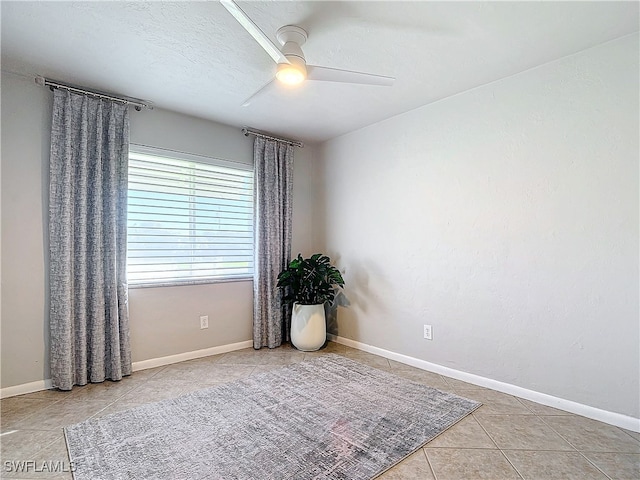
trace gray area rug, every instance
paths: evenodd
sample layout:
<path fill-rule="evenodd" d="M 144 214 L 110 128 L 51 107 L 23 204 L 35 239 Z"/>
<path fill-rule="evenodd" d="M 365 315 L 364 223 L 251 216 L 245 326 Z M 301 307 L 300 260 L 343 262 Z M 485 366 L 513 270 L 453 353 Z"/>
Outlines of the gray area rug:
<path fill-rule="evenodd" d="M 296 479 L 370 479 L 390 468 L 478 407 L 480 403 L 438 390 L 350 360 L 334 353 L 307 362 L 303 362 L 249 377 L 239 381 L 205 389 L 173 399 L 145 405 L 66 427 L 65 433 L 71 461 L 76 465 L 75 480 L 164 479 Z"/>

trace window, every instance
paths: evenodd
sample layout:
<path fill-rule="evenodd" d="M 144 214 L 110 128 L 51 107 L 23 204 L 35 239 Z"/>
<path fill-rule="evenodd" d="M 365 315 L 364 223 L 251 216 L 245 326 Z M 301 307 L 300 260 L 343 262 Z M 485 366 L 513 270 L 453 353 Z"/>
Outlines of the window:
<path fill-rule="evenodd" d="M 170 285 L 200 283 L 208 283 L 214 281 L 252 278 L 253 271 L 253 166 L 153 148 L 131 145 L 129 159 L 128 210 L 128 285 Z"/>

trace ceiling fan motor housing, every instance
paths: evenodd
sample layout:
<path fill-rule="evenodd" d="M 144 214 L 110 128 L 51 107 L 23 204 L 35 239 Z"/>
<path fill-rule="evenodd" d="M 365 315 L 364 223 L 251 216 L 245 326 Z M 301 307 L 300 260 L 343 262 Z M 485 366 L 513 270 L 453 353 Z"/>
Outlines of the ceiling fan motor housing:
<path fill-rule="evenodd" d="M 276 33 L 276 37 L 283 47 L 286 43 L 291 42 L 295 43 L 299 46 L 303 45 L 307 41 L 308 35 L 306 31 L 300 27 L 292 25 L 287 25 L 278 29 Z"/>
<path fill-rule="evenodd" d="M 291 62 L 290 56 L 297 57 L 306 63 L 301 47 L 306 41 L 308 37 L 307 32 L 303 29 L 299 27 L 291 25 L 280 27 L 276 33 L 276 37 L 282 46 L 281 51 Z"/>
<path fill-rule="evenodd" d="M 307 32 L 303 29 L 299 27 L 291 25 L 280 27 L 276 33 L 276 37 L 282 46 L 281 51 L 285 56 L 289 62 L 288 68 L 294 68 L 302 73 L 304 79 L 307 75 L 306 60 L 301 48 L 301 45 L 305 43 L 307 39 Z M 279 65 L 279 71 L 283 68 L 287 68 L 283 65 Z"/>

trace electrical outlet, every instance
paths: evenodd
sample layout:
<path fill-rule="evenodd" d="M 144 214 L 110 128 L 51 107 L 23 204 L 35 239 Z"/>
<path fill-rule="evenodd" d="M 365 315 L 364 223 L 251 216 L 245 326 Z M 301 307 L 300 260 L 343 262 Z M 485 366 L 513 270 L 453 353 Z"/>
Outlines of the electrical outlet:
<path fill-rule="evenodd" d="M 424 337 L 425 339 L 432 340 L 432 326 L 430 325 L 424 325 Z"/>
<path fill-rule="evenodd" d="M 209 320 L 208 316 L 200 316 L 200 328 L 203 329 L 207 329 L 209 326 Z"/>

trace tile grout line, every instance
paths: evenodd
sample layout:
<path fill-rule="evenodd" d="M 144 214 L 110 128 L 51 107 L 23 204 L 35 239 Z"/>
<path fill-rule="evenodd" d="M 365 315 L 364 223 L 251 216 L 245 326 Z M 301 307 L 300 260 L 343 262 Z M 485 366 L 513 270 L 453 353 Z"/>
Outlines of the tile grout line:
<path fill-rule="evenodd" d="M 506 460 L 512 467 L 520 477 L 521 479 L 525 479 L 524 475 L 522 474 L 516 466 L 509 458 L 503 450 L 503 449 L 498 446 L 497 443 L 478 419 L 474 417 L 480 426 L 494 443 L 502 455 Z M 524 408 L 532 412 L 532 415 L 537 418 L 545 425 L 550 428 L 553 432 L 559 435 L 556 431 L 545 422 L 529 408 L 525 405 L 520 402 Z M 555 452 L 561 452 L 556 450 L 536 450 L 516 449 L 512 450 L 530 451 Z M 569 442 L 561 436 L 560 437 L 564 440 L 577 452 L 577 449 Z M 519 400 L 517 396 L 515 398 Z"/>
<path fill-rule="evenodd" d="M 608 479 L 611 480 L 615 480 L 610 477 L 607 473 L 600 468 L 586 456 L 583 452 L 579 451 L 578 452 L 587 462 L 593 466 L 600 472 Z"/>
<path fill-rule="evenodd" d="M 614 480 L 606 473 L 585 456 L 576 446 L 555 429 L 554 430 L 553 426 L 546 422 L 542 415 L 538 415 L 538 418 L 553 431 L 565 441 L 575 449 L 575 451 L 591 465 L 593 466 L 600 472 L 609 480 Z"/>
<path fill-rule="evenodd" d="M 532 408 L 527 406 L 522 400 L 522 399 L 516 396 L 513 396 L 524 408 L 531 412 L 531 414 L 536 415 L 535 411 L 534 413 L 532 409 Z"/>
<path fill-rule="evenodd" d="M 640 445 L 640 439 L 638 439 L 629 433 L 626 429 L 620 427 L 616 427 L 620 430 L 625 434 L 632 438 L 634 440 Z"/>
<path fill-rule="evenodd" d="M 58 438 L 57 438 L 48 443 L 45 444 L 45 446 L 29 454 L 25 454 L 25 458 L 30 456 L 34 457 L 44 450 L 52 445 L 60 439 Z M 47 432 L 54 432 L 51 430 L 32 430 L 30 431 Z M 62 432 L 62 428 L 60 428 L 58 434 L 64 436 L 64 433 Z M 3 464 L 5 459 L 3 457 Z M 17 430 L 20 431 L 26 431 L 24 430 Z"/>
<path fill-rule="evenodd" d="M 522 402 L 520 402 L 523 406 L 532 412 L 534 416 L 561 438 L 574 449 L 574 452 L 567 452 L 556 450 L 527 450 L 530 451 L 535 451 L 565 453 L 577 453 L 591 465 L 593 466 L 609 480 L 614 480 L 591 461 L 574 445 L 557 431 L 552 426 L 546 422 L 542 416 L 535 413 Z M 503 455 L 521 477 L 524 479 L 524 477 L 517 468 L 511 461 L 503 450 L 499 448 L 499 449 Z M 479 421 L 478 422 L 488 435 L 490 435 Z M 519 401 L 521 400 L 517 397 L 515 397 Z M 514 450 L 522 450 L 520 449 L 511 449 Z M 523 449 L 522 451 L 528 451 Z"/>
<path fill-rule="evenodd" d="M 140 389 L 163 372 L 167 371 L 171 365 L 167 366 L 160 366 L 159 370 L 144 380 L 137 386 L 123 393 L 114 400 L 98 411 L 84 420 L 94 419 L 98 415 L 105 410 L 119 402 L 122 398 L 131 393 Z M 150 400 L 138 405 L 141 406 L 146 405 L 167 399 Z M 220 360 L 226 355 L 226 353 L 212 363 L 218 365 Z M 180 396 L 185 393 L 185 389 L 183 389 L 174 397 L 168 397 L 173 398 Z M 252 366 L 252 374 L 256 367 Z M 192 360 L 188 360 L 179 363 L 189 362 Z M 235 366 L 240 364 L 231 364 Z M 210 355 L 214 357 L 218 355 Z M 60 428 L 63 429 L 66 425 Z M 206 356 L 201 358 L 207 358 Z"/>
<path fill-rule="evenodd" d="M 431 473 L 432 473 L 434 480 L 438 480 L 435 470 L 432 465 L 429 459 L 427 451 L 425 447 L 423 445 L 422 450 L 428 465 Z"/>
<path fill-rule="evenodd" d="M 159 370 L 147 378 L 143 380 L 140 384 L 126 391 L 120 395 L 116 397 L 113 401 L 109 403 L 101 409 L 89 416 L 86 420 L 92 419 L 108 408 L 112 406 L 122 399 L 125 396 L 139 389 L 143 386 L 147 384 L 151 379 L 155 377 L 163 371 L 166 370 L 166 366 L 162 366 Z M 135 372 L 132 372 L 132 375 L 128 376 L 133 380 L 132 376 Z M 145 403 L 150 403 L 149 401 Z M 63 429 L 66 425 L 62 427 Z"/>
<path fill-rule="evenodd" d="M 140 384 L 126 391 L 108 403 L 102 408 L 87 417 L 83 421 L 89 420 L 94 417 L 119 401 L 124 396 L 140 388 L 153 378 L 162 372 L 166 368 L 163 367 L 146 379 L 142 380 Z M 75 393 L 71 390 L 68 398 L 62 398 L 54 401 L 40 409 L 39 409 L 17 421 L 19 422 L 23 422 L 28 420 L 34 416 L 56 405 L 58 406 L 63 405 L 78 396 L 78 389 Z M 35 431 L 51 431 L 60 430 L 64 435 L 64 428 L 69 425 L 61 425 L 52 430 L 48 430 L 35 429 Z M 57 439 L 33 454 L 35 455 L 43 451 L 57 441 Z M 94 384 L 90 383 L 82 386 L 78 385 L 80 388 L 91 385 L 101 385 L 104 383 L 102 382 Z M 25 431 L 34 429 L 17 428 L 18 430 Z M 92 398 L 90 399 L 84 399 L 90 401 L 95 400 Z M 14 398 L 18 398 L 21 396 L 16 396 Z M 91 396 L 95 396 L 94 394 L 90 394 Z M 22 399 L 29 401 L 30 399 Z"/>
<path fill-rule="evenodd" d="M 519 477 L 523 480 L 525 480 L 525 478 L 524 476 L 518 469 L 514 464 L 508 457 L 505 452 L 501 449 L 498 449 L 502 455 L 515 471 Z"/>
<path fill-rule="evenodd" d="M 516 467 L 510 460 L 504 452 L 497 444 L 497 443 L 478 419 L 475 415 L 475 411 L 471 414 L 476 422 L 494 444 L 499 451 L 520 478 L 524 480 L 524 477 Z"/>
<path fill-rule="evenodd" d="M 38 409 L 31 413 L 26 415 L 15 422 L 13 423 L 21 423 L 35 415 L 41 411 L 46 409 L 54 405 L 63 401 L 65 399 L 60 399 L 52 402 Z M 22 399 L 28 401 L 35 400 L 37 401 L 41 399 Z M 18 398 L 21 396 L 17 396 L 15 397 L 8 397 L 11 398 Z M 15 429 L 20 430 L 19 428 L 11 427 L 9 427 Z"/>
<path fill-rule="evenodd" d="M 471 415 L 474 419 L 476 422 L 485 433 L 495 446 L 496 449 L 500 449 L 495 440 L 489 433 L 476 416 L 476 412 L 472 412 Z"/>
<path fill-rule="evenodd" d="M 506 451 L 529 452 L 561 453 L 582 453 L 578 451 L 566 450 L 540 449 L 530 448 L 494 448 L 490 447 L 450 446 L 442 446 L 430 447 L 426 445 L 424 448 L 428 450 L 457 450 L 461 449 L 468 450 L 484 450 L 489 451 L 502 450 Z M 611 452 L 591 452 L 594 453 L 617 453 L 623 455 L 638 455 L 636 454 L 629 453 Z"/>
<path fill-rule="evenodd" d="M 27 415 L 24 417 L 17 420 L 12 428 L 16 430 L 26 430 L 28 429 L 21 428 L 20 425 L 22 423 L 29 420 L 36 415 L 61 402 L 62 400 L 56 401 L 50 404 L 38 409 L 32 413 Z M 47 431 L 53 431 L 48 429 L 30 429 L 28 430 Z M 16 397 L 11 397 L 14 398 Z"/>

